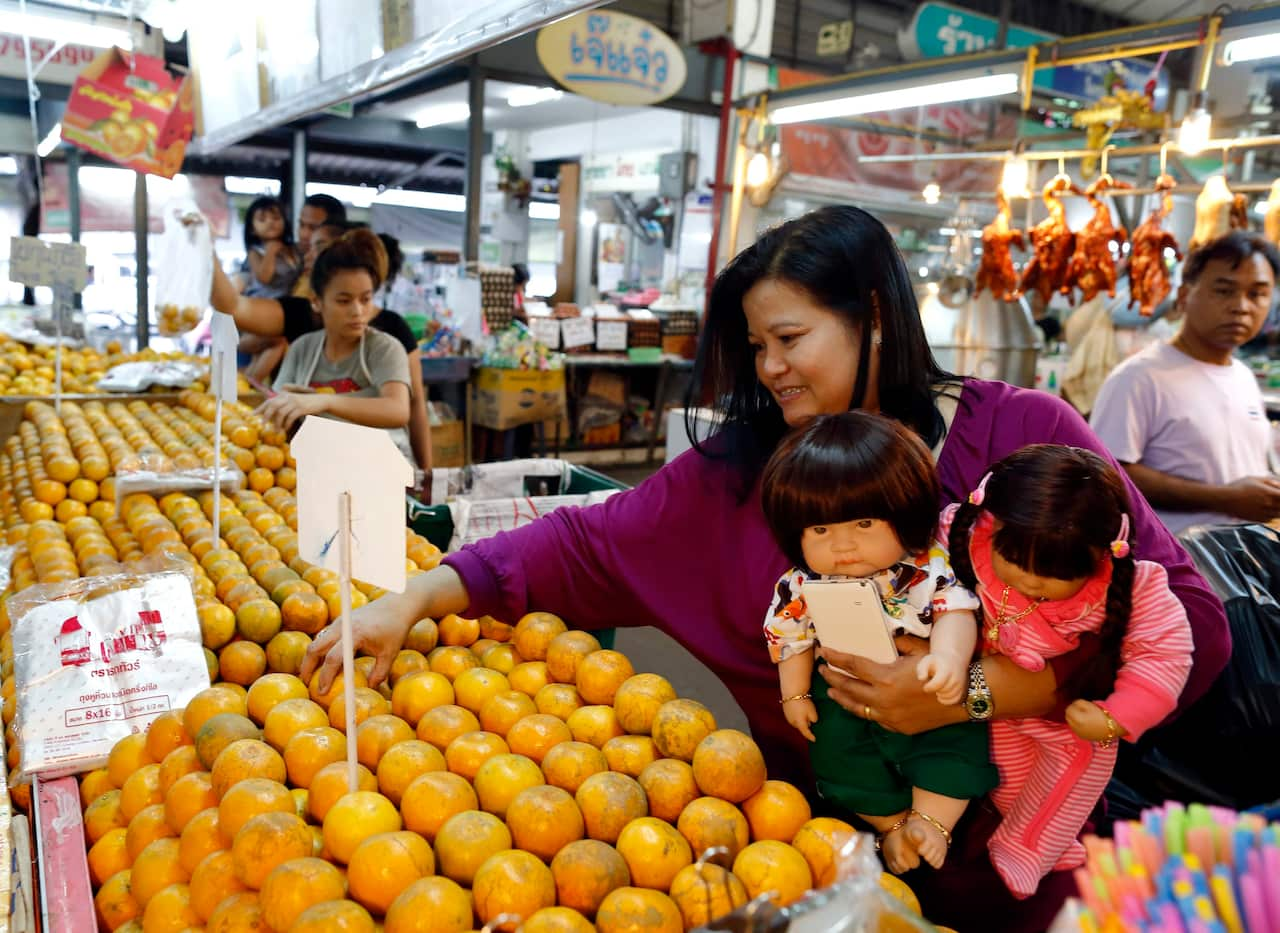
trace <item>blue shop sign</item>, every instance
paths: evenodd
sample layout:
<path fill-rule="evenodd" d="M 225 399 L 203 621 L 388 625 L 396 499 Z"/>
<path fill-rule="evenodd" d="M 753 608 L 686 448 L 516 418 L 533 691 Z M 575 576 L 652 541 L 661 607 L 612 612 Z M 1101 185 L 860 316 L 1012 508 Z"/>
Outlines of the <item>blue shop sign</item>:
<path fill-rule="evenodd" d="M 982 51 L 995 45 L 1000 23 L 996 18 L 959 8 L 946 3 L 930 0 L 918 6 L 911 20 L 898 36 L 900 49 L 905 59 L 948 57 Z M 1106 61 L 1074 66 L 1041 69 L 1036 72 L 1035 88 L 1062 96 L 1093 100 L 1106 93 L 1106 77 L 1115 69 Z M 1054 41 L 1058 36 L 1010 24 L 1007 32 L 1006 47 L 1012 49 Z M 1131 89 L 1142 89 L 1154 69 L 1154 63 L 1138 59 L 1120 59 L 1125 69 L 1124 81 Z M 1157 82 L 1157 104 L 1167 89 L 1167 74 L 1162 70 Z"/>

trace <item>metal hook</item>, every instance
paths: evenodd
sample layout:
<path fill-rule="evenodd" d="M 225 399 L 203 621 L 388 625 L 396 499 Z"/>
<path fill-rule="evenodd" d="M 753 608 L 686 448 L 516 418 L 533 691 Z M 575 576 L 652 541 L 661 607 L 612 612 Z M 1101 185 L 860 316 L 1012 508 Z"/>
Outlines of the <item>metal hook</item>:
<path fill-rule="evenodd" d="M 1222 144 L 1222 164 L 1224 177 L 1229 176 L 1229 159 L 1230 143 L 1229 142 Z"/>
<path fill-rule="evenodd" d="M 1065 175 L 1065 158 L 1063 155 L 1059 155 L 1058 160 L 1059 175 Z"/>
<path fill-rule="evenodd" d="M 1115 144 L 1108 144 L 1103 147 L 1100 160 L 1101 168 L 1101 176 L 1108 176 L 1108 159 L 1110 149 L 1115 148 Z"/>
<path fill-rule="evenodd" d="M 1167 140 L 1161 144 L 1160 151 L 1160 176 L 1167 174 L 1167 152 L 1168 148 L 1172 143 L 1172 141 Z"/>

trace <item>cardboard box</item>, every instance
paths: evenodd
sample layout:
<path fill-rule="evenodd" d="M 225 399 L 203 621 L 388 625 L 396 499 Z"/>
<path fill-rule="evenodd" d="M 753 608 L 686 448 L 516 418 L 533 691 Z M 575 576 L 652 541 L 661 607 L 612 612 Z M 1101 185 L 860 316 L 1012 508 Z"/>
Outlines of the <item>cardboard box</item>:
<path fill-rule="evenodd" d="M 99 54 L 75 82 L 62 119 L 62 140 L 136 171 L 172 178 L 180 169 L 194 128 L 193 91 L 189 75 L 179 81 L 169 74 L 161 59 L 139 54 L 129 55 L 114 47 Z"/>
<path fill-rule="evenodd" d="M 481 366 L 475 373 L 475 404 L 472 418 L 473 424 L 497 430 L 505 430 L 519 425 L 559 418 L 566 411 L 565 373 L 563 369 L 542 371 L 528 370 L 511 370 Z"/>
<path fill-rule="evenodd" d="M 430 429 L 432 446 L 432 468 L 459 467 L 465 465 L 465 428 L 463 422 L 455 420 L 432 425 Z"/>

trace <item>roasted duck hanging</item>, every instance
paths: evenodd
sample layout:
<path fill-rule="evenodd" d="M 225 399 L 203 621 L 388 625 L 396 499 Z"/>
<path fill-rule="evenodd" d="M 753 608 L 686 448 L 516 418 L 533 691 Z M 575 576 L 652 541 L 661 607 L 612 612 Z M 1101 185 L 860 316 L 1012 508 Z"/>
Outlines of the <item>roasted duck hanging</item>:
<path fill-rule="evenodd" d="M 1094 209 L 1094 215 L 1075 235 L 1075 249 L 1067 269 L 1065 285 L 1067 292 L 1079 287 L 1083 302 L 1088 302 L 1104 289 L 1111 298 L 1115 295 L 1117 276 L 1116 262 L 1112 252 L 1112 243 L 1124 243 L 1127 233 L 1123 226 L 1117 226 L 1113 223 L 1110 206 L 1102 197 L 1109 190 L 1133 187 L 1126 183 L 1116 181 L 1108 174 L 1103 174 L 1087 188 L 1085 194 Z"/>
<path fill-rule="evenodd" d="M 1244 195 L 1231 193 L 1224 175 L 1212 175 L 1206 182 L 1195 203 L 1196 219 L 1193 235 L 1188 248 L 1192 251 L 1232 230 L 1248 228 L 1247 199 Z"/>
<path fill-rule="evenodd" d="M 1276 179 L 1272 184 L 1266 204 L 1264 219 L 1264 232 L 1267 239 L 1274 244 L 1280 244 L 1280 179 Z"/>
<path fill-rule="evenodd" d="M 1172 191 L 1176 186 L 1175 180 L 1166 173 L 1157 178 L 1154 188 L 1161 194 L 1158 205 L 1134 231 L 1129 262 L 1130 294 L 1130 308 L 1136 301 L 1143 316 L 1150 316 L 1171 291 L 1169 268 L 1165 258 L 1165 251 L 1171 249 L 1180 261 L 1182 257 L 1176 238 L 1160 225 L 1172 208 Z"/>
<path fill-rule="evenodd" d="M 996 218 L 982 230 L 982 254 L 975 281 L 975 296 L 988 287 L 998 300 L 1006 302 L 1015 301 L 1021 294 L 1010 251 L 1011 244 L 1021 249 L 1026 249 L 1023 231 L 1011 228 L 1009 206 L 1002 191 L 997 190 L 996 196 L 998 211 Z"/>
<path fill-rule="evenodd" d="M 1067 225 L 1064 206 L 1059 198 L 1064 192 L 1082 193 L 1067 175 L 1059 173 L 1043 189 L 1042 196 L 1050 217 L 1030 229 L 1030 237 L 1033 255 L 1023 270 L 1020 287 L 1023 292 L 1036 291 L 1047 305 L 1055 291 L 1067 293 L 1066 278 L 1067 268 L 1074 250 L 1075 236 Z"/>

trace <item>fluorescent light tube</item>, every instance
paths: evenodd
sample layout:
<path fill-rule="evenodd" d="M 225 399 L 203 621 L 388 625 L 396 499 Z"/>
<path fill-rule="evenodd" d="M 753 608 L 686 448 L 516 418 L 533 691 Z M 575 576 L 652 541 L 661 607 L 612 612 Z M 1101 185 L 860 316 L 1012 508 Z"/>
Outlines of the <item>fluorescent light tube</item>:
<path fill-rule="evenodd" d="M 553 220 L 558 221 L 560 217 L 560 205 L 551 203 L 530 201 L 528 211 L 530 219 Z"/>
<path fill-rule="evenodd" d="M 552 87 L 540 87 L 524 86 L 510 92 L 506 98 L 506 102 L 509 107 L 518 108 L 556 100 L 563 96 L 563 92 Z"/>
<path fill-rule="evenodd" d="M 771 111 L 770 118 L 777 125 L 816 121 L 938 104 L 986 98 L 1018 93 L 1019 75 L 1011 73 L 999 73 L 859 94 L 854 94 L 816 102 L 781 106 Z"/>
<path fill-rule="evenodd" d="M 404 189 L 388 189 L 377 195 L 374 203 L 456 213 L 466 212 L 466 200 L 464 196 Z"/>
<path fill-rule="evenodd" d="M 62 124 L 57 122 L 43 140 L 37 145 L 37 155 L 41 158 L 46 158 L 55 150 L 61 141 Z"/>
<path fill-rule="evenodd" d="M 16 158 L 9 156 L 4 156 L 0 158 L 0 175 L 17 175 L 19 170 L 18 164 Z"/>
<path fill-rule="evenodd" d="M 1178 137 L 1178 147 L 1185 155 L 1196 155 L 1205 149 L 1211 137 L 1211 117 L 1207 110 L 1202 107 L 1198 107 L 1187 113 L 1180 126 Z"/>
<path fill-rule="evenodd" d="M 1264 59 L 1280 56 L 1280 32 L 1257 36 L 1253 36 L 1232 40 L 1226 43 L 1223 50 L 1223 61 L 1227 65 Z"/>
<path fill-rule="evenodd" d="M 65 17 L 18 12 L 5 7 L 4 14 L 4 30 L 9 33 L 59 41 L 69 45 L 84 45 L 103 49 L 116 46 L 129 51 L 133 46 L 132 37 L 126 28 L 106 25 Z"/>
<path fill-rule="evenodd" d="M 454 102 L 427 107 L 417 113 L 414 118 L 417 126 L 422 129 L 434 126 L 462 122 L 468 120 L 470 115 L 468 102 Z"/>

